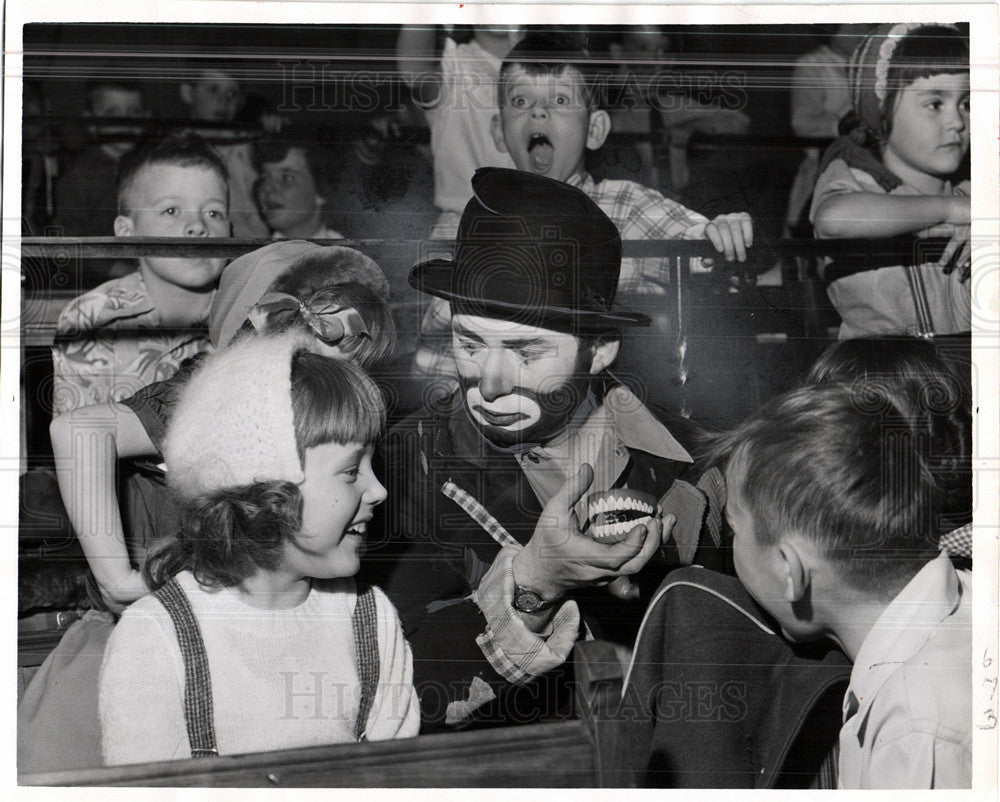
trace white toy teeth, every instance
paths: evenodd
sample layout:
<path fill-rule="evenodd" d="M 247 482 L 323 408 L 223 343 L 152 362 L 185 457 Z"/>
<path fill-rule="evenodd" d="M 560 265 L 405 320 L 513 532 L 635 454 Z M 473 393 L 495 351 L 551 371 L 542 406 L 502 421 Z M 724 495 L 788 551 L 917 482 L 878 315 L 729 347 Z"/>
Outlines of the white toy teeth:
<path fill-rule="evenodd" d="M 635 489 L 624 488 L 591 493 L 587 501 L 588 519 L 590 527 L 589 533 L 595 541 L 612 544 L 622 541 L 629 532 L 637 526 L 649 522 L 656 508 L 657 501 L 652 495 Z"/>

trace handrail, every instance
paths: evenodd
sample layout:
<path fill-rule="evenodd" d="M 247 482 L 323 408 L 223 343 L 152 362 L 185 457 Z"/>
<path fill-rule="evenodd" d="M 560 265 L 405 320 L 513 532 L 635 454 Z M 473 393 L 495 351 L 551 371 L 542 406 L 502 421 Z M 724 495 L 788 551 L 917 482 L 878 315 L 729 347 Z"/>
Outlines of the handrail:
<path fill-rule="evenodd" d="M 213 121 L 184 118 L 125 117 L 95 117 L 83 115 L 45 115 L 29 114 L 22 117 L 23 124 L 41 127 L 60 126 L 79 128 L 130 128 L 150 132 L 195 129 L 207 131 L 240 132 L 247 136 L 264 136 L 267 132 L 258 121 Z M 289 119 L 291 125 L 278 132 L 278 136 L 294 140 L 295 134 L 304 135 L 303 142 L 315 143 L 315 131 L 357 134 L 371 129 L 367 117 L 347 116 L 342 112 L 333 111 L 327 118 L 318 121 L 299 112 L 283 111 L 279 107 L 272 114 Z M 786 147 L 807 147 L 826 148 L 834 139 L 830 137 L 803 137 L 788 133 L 779 134 L 749 131 L 741 134 L 696 132 L 692 141 L 715 143 L 726 142 L 742 145 L 778 143 Z M 419 144 L 430 143 L 430 129 L 423 125 L 405 125 L 395 127 L 400 139 Z M 608 142 L 648 141 L 653 138 L 650 133 L 611 131 Z M 117 141 L 136 136 L 128 133 L 104 133 L 97 131 L 89 136 L 97 140 Z M 631 106 L 619 109 L 609 108 L 609 112 L 634 110 Z"/>
<path fill-rule="evenodd" d="M 24 115 L 24 125 L 73 127 L 83 133 L 78 137 L 81 141 L 96 142 L 131 141 L 172 131 L 197 130 L 202 137 L 219 144 L 255 141 L 269 135 L 258 121 L 195 121 L 188 118 L 167 119 L 126 117 L 122 118 L 58 115 Z M 802 137 L 787 133 L 748 132 L 740 134 L 715 134 L 696 132 L 686 147 L 701 150 L 738 148 L 745 151 L 824 149 L 834 140 L 829 137 Z M 330 119 L 307 121 L 301 114 L 276 110 L 274 114 L 288 119 L 290 124 L 272 136 L 289 143 L 316 144 L 318 136 L 359 136 L 372 129 L 367 118 L 352 117 L 334 121 Z M 637 142 L 659 142 L 660 137 L 650 132 L 630 132 L 611 132 L 605 147 L 612 149 Z M 430 130 L 425 126 L 398 126 L 395 130 L 396 140 L 413 145 L 430 144 Z M 27 152 L 41 151 L 41 143 L 27 138 L 23 144 Z M 113 131 L 90 131 L 94 129 L 132 129 Z M 212 131 L 220 131 L 218 136 L 213 136 Z"/>
<path fill-rule="evenodd" d="M 781 239 L 758 242 L 749 250 L 750 262 L 746 272 L 755 273 L 771 268 L 776 258 L 832 258 L 835 262 L 825 270 L 826 280 L 833 280 L 852 273 L 884 266 L 918 264 L 937 261 L 948 240 L 944 238 L 926 238 L 901 237 L 884 239 Z M 21 239 L 21 257 L 35 258 L 84 259 L 132 258 L 148 256 L 207 257 L 235 257 L 272 243 L 269 239 L 234 238 L 100 237 L 25 237 Z M 707 240 L 627 240 L 622 244 L 625 258 L 703 258 L 721 262 L 720 255 Z M 440 253 L 452 250 L 453 242 L 448 240 L 315 239 L 318 244 L 354 247 L 364 251 L 375 247 L 404 248 L 411 254 L 416 247 L 423 253 Z"/>

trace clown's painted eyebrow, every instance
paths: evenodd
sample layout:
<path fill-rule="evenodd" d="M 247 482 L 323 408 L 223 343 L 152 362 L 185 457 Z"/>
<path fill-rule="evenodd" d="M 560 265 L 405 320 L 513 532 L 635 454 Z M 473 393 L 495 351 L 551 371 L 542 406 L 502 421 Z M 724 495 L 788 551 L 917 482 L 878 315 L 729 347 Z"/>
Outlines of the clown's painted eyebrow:
<path fill-rule="evenodd" d="M 513 350 L 535 348 L 546 349 L 555 348 L 554 344 L 543 337 L 516 337 L 512 338 L 506 338 L 501 340 L 502 347 Z M 485 340 L 479 335 L 467 329 L 458 323 L 454 323 L 453 328 L 458 335 L 481 344 L 486 345 Z"/>

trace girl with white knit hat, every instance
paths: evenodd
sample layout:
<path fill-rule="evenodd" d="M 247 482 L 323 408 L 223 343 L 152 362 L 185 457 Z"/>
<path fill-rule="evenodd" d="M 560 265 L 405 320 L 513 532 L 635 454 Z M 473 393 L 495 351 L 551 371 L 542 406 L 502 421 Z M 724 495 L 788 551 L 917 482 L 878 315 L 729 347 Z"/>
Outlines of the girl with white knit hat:
<path fill-rule="evenodd" d="M 96 592 L 109 610 L 89 610 L 69 628 L 28 685 L 18 705 L 18 768 L 24 773 L 92 767 L 101 763 L 96 689 L 101 658 L 117 613 L 149 591 L 138 568 L 147 548 L 176 529 L 176 508 L 165 487 L 159 464 L 166 424 L 194 365 L 185 364 L 175 377 L 142 389 L 120 402 L 83 407 L 54 419 L 51 429 L 61 491 L 70 520 L 81 542 L 96 581 Z M 360 252 L 343 246 L 320 246 L 304 241 L 284 240 L 240 256 L 226 267 L 211 306 L 209 335 L 216 350 L 255 335 L 296 329 L 309 338 L 310 346 L 317 352 L 346 359 L 370 370 L 391 359 L 396 333 L 388 303 L 389 285 L 379 265 Z M 128 458 L 150 459 L 136 474 L 129 475 L 122 513 L 119 509 L 117 460 Z"/>
<path fill-rule="evenodd" d="M 314 354 L 302 333 L 293 331 L 278 336 L 247 338 L 207 358 L 185 387 L 168 428 L 164 449 L 169 483 L 182 507 L 178 538 L 163 543 L 147 560 L 144 573 L 153 592 L 126 610 L 110 638 L 101 671 L 99 701 L 104 759 L 110 765 L 218 754 L 235 754 L 359 740 L 414 736 L 419 728 L 419 706 L 412 685 L 412 658 L 393 607 L 376 587 L 357 594 L 354 580 L 368 523 L 387 492 L 372 471 L 372 446 L 384 426 L 385 406 L 377 385 L 354 364 Z"/>

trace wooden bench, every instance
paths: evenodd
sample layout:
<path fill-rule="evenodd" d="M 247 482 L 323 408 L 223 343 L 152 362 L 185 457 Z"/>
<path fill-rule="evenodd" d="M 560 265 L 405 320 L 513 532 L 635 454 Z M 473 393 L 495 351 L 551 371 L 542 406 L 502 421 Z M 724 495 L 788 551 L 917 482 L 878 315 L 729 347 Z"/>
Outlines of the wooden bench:
<path fill-rule="evenodd" d="M 584 691 L 577 698 L 578 720 L 420 736 L 412 739 L 313 747 L 273 752 L 46 773 L 18 776 L 21 785 L 48 786 L 312 787 L 601 787 L 605 773 L 612 774 L 614 754 L 607 741 L 611 734 L 598 719 L 616 702 L 621 683 L 621 668 L 609 644 L 595 642 L 579 645 L 575 653 L 577 679 Z"/>
<path fill-rule="evenodd" d="M 317 747 L 264 753 L 19 776 L 22 785 L 240 787 L 594 787 L 599 784 L 595 743 L 586 721 L 576 720 L 546 724 L 421 736 L 411 739 Z"/>

